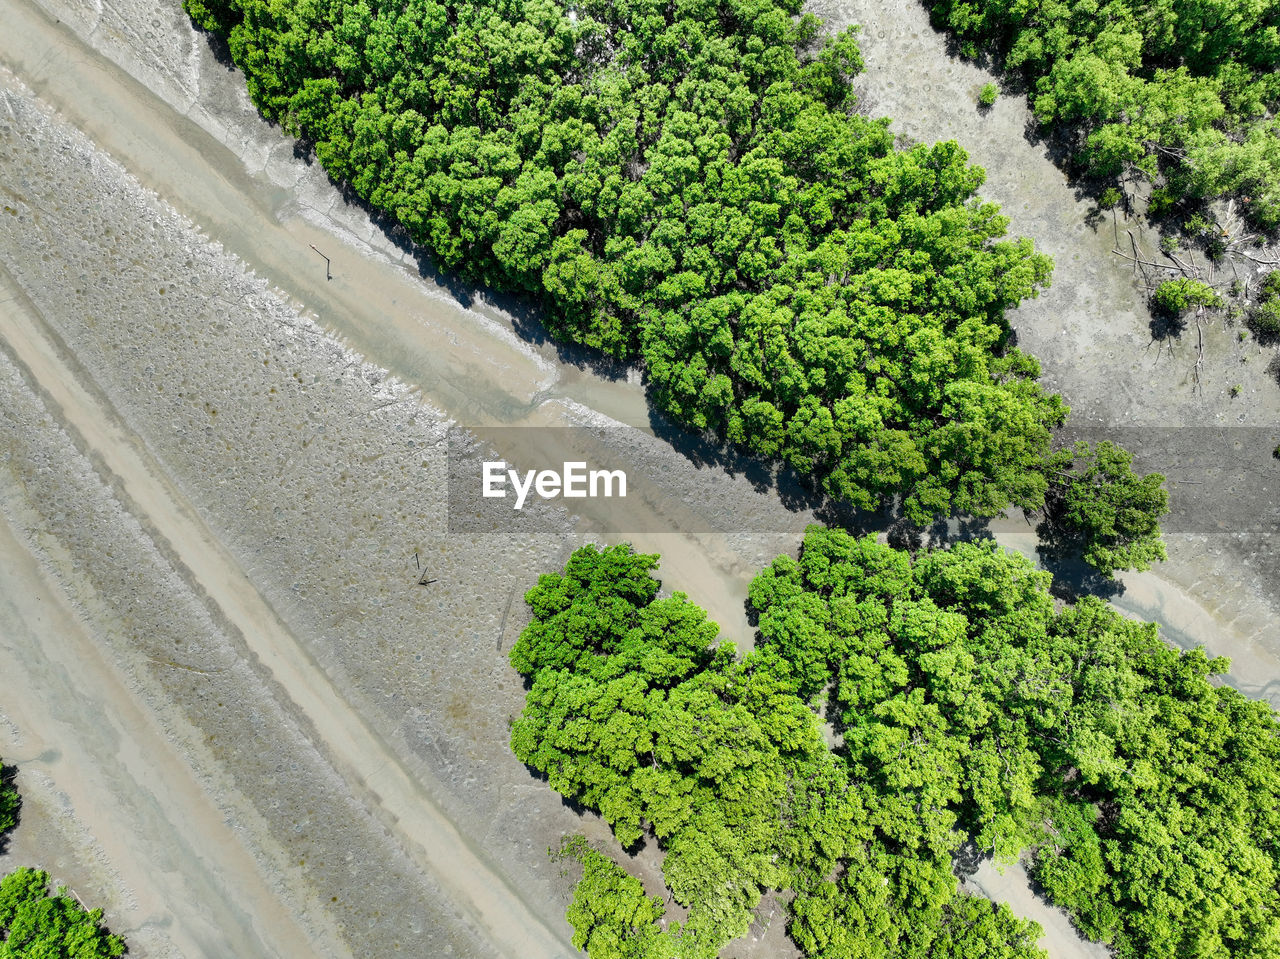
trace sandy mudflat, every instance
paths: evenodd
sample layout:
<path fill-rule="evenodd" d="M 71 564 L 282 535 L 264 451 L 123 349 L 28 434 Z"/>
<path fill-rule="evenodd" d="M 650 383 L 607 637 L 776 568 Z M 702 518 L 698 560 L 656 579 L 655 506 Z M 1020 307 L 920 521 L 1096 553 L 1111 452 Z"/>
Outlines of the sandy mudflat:
<path fill-rule="evenodd" d="M 5 263 L 14 267 L 0 328 L 16 362 L 7 381 L 9 494 L 5 514 L 76 613 L 137 685 L 132 691 L 186 748 L 185 760 L 195 771 L 211 770 L 205 801 L 235 822 L 241 861 L 227 868 L 219 895 L 263 929 L 289 931 L 276 915 L 286 902 L 304 927 L 304 943 L 240 945 L 188 938 L 182 954 L 346 955 L 345 939 L 387 956 L 406 946 L 436 954 L 562 956 L 571 952 L 559 930 L 547 930 L 407 775 L 380 739 L 365 727 L 201 519 L 197 508 L 97 387 L 96 371 L 78 362 L 26 292 L 73 291 L 76 240 L 128 250 L 95 289 L 107 297 L 133 295 L 174 254 L 204 259 L 205 272 L 229 284 L 220 297 L 205 286 L 189 328 L 168 331 L 168 357 L 208 332 L 227 303 L 245 299 L 248 315 L 262 288 L 151 202 L 111 164 L 16 91 L 8 92 L 5 160 L 35 160 L 36 174 L 7 177 L 10 208 Z M 339 447 L 338 424 L 315 417 L 314 394 L 342 388 L 363 392 L 365 403 L 351 403 L 350 420 L 389 418 L 401 408 L 416 439 L 400 438 L 402 455 L 413 461 L 439 437 L 440 418 L 369 368 L 311 325 L 296 319 L 275 325 L 277 370 L 262 369 L 281 389 L 264 390 L 256 410 L 236 410 L 234 385 L 209 376 L 200 395 L 217 399 L 217 386 L 228 388 L 223 420 L 239 444 L 253 439 L 252 423 L 235 421 L 237 411 L 261 420 L 260 429 L 289 429 L 290 443 L 264 443 L 259 466 L 275 474 L 280 502 L 305 507 L 310 494 L 288 474 L 292 459 L 331 429 Z M 166 349 L 140 332 L 152 325 L 163 333 L 183 295 L 175 283 L 165 293 L 173 304 L 136 327 L 137 312 L 121 302 L 108 318 L 93 299 L 72 312 L 90 329 L 108 325 L 128 343 L 102 343 L 106 355 L 127 350 L 152 369 L 166 360 Z M 16 256 L 23 227 L 48 233 L 64 249 L 57 268 Z M 199 420 L 215 421 L 219 411 L 175 375 L 170 399 Z M 55 692 L 36 683 L 8 692 L 13 716 L 58 702 Z M 179 837 L 188 829 L 218 844 L 218 830 L 206 830 L 192 809 L 180 807 L 171 820 Z M 169 905 L 181 922 L 195 921 L 217 908 L 175 898 Z M 118 382 L 132 396 L 157 381 L 143 370 Z M 194 453 L 179 415 L 168 420 L 173 443 Z M 93 231 L 57 219 L 61 210 L 76 218 L 97 205 Z M 378 519 L 361 509 L 345 518 L 344 536 Z M 299 420 L 282 424 L 269 405 L 276 394 Z M 271 883 L 271 893 L 234 881 L 239 872 Z M 294 514 L 280 527 L 308 532 L 313 522 Z M 132 270 L 148 245 L 154 258 L 143 272 Z M 172 871 L 184 874 L 189 863 L 179 846 Z M 107 702 L 105 713 L 126 712 L 130 703 Z M 268 294 L 259 307 L 286 309 Z M 110 196 L 104 212 L 94 196 L 101 189 Z M 235 447 L 218 438 L 219 455 Z M 226 469 L 212 477 L 225 487 Z M 81 343 L 78 358 L 94 355 Z M 232 495 L 243 511 L 243 490 Z"/>
<path fill-rule="evenodd" d="M 0 748 L 28 760 L 38 808 L 61 808 L 67 829 L 45 841 L 111 903 L 113 923 L 158 954 L 209 955 L 571 955 L 562 914 L 569 886 L 544 851 L 568 830 L 606 835 L 595 818 L 579 819 L 509 755 L 506 729 L 524 694 L 504 655 L 525 616 L 519 594 L 587 537 L 663 552 L 667 587 L 685 589 L 740 643 L 751 640 L 742 605 L 749 577 L 776 552 L 794 550 L 814 505 L 755 466 L 616 426 L 648 421 L 635 371 L 603 378 L 568 362 L 487 294 L 435 281 L 251 112 L 238 75 L 217 64 L 176 5 L 133 0 L 105 5 L 8 0 L 0 59 L 21 74 L 0 100 L 0 182 L 5 189 L 0 268 L 7 275 L 0 336 L 8 346 L 5 398 L 15 411 L 0 479 L 3 510 L 31 575 L 4 585 L 40 580 L 120 682 L 102 685 L 94 714 L 61 707 L 77 687 L 37 676 L 6 708 L 12 724 Z M 1059 260 L 1054 290 L 1018 312 L 1019 333 L 1045 361 L 1049 378 L 1088 417 L 1098 396 L 1130 416 L 1148 407 L 1119 405 L 1124 397 L 1160 397 L 1131 280 L 1084 226 L 1085 208 L 1047 166 L 1020 140 L 993 169 L 988 191 Z M 1248 657 L 1249 689 L 1277 680 L 1275 613 L 1261 584 L 1276 571 L 1257 543 L 1196 534 L 1175 542 L 1175 563 L 1131 581 L 1130 607 L 1181 627 L 1173 638 Z M 446 494 L 450 421 L 521 466 L 572 458 L 625 460 L 637 478 L 637 497 L 464 534 L 451 529 Z M 60 741 L 103 714 L 153 723 L 162 775 L 120 765 L 112 743 L 72 753 Z M 915 16 L 909 3 L 867 48 L 869 94 L 885 95 L 893 55 L 915 71 L 933 63 L 932 34 L 891 29 Z M 921 139 L 982 134 L 941 81 L 917 114 L 887 101 Z M 1208 390 L 1191 400 L 1175 390 L 1148 422 L 1185 422 L 1198 409 L 1215 423 L 1237 408 Z M 44 620 L 14 611 L 15 634 L 46 657 Z M 1091 955 L 1058 921 L 1046 923 L 1055 958 Z M 185 834 L 213 810 L 222 817 L 208 856 Z M 85 831 L 155 837 L 107 842 L 75 861 Z M 1275 387 L 1250 379 L 1251 411 L 1265 420 Z M 1110 354 L 1108 390 L 1090 379 L 1095 342 Z M 1003 541 L 1030 550 L 1025 523 L 995 524 Z M 1003 137 L 1019 123 L 1013 101 L 993 113 Z M 106 780 L 116 791 L 117 819 L 98 812 Z M 770 934 L 728 953 L 771 955 Z M 311 243 L 333 256 L 335 277 L 327 283 Z M 1207 371 L 1236 360 L 1217 340 Z M 176 783 L 159 804 L 147 792 L 157 779 Z M 963 121 L 955 132 L 938 121 L 942 104 Z M 71 725 L 55 737 L 46 730 L 51 710 Z M 1185 374 L 1166 347 L 1155 360 Z M 1072 348 L 1052 340 L 1061 317 Z M 975 79 L 950 63 L 953 86 Z M 437 582 L 417 588 L 420 563 Z"/>
<path fill-rule="evenodd" d="M 205 793 L 153 714 L 138 706 L 128 679 L 102 654 L 91 633 L 6 524 L 0 525 L 0 669 L 5 677 L 5 725 L 0 728 L 0 746 L 7 761 L 19 764 L 24 816 L 5 866 L 36 862 L 89 903 L 105 908 L 113 928 L 128 933 L 131 951 L 146 956 L 347 954 L 341 950 L 317 948 L 264 880 L 218 808 Z M 6 387 L 12 387 L 12 369 L 5 363 Z"/>

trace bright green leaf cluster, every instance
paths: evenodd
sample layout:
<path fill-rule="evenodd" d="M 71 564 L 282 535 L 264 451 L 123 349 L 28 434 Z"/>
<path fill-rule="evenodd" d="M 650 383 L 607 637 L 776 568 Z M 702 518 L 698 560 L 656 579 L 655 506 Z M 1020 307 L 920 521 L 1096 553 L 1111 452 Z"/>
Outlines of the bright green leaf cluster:
<path fill-rule="evenodd" d="M 990 517 L 1011 503 L 1037 509 L 1046 491 L 1041 461 L 1066 408 L 1037 386 L 1038 363 L 1011 346 L 1004 311 L 1047 284 L 1051 263 L 1025 240 L 1003 240 L 1007 220 L 975 194 L 985 176 L 953 142 L 897 150 L 887 122 L 858 116 L 847 79 L 862 67 L 852 31 L 826 38 L 796 0 L 584 0 L 568 9 L 551 0 L 301 0 L 185 0 L 195 22 L 224 36 L 261 111 L 312 144 L 327 171 L 402 226 L 446 267 L 491 285 L 540 297 L 553 334 L 618 356 L 643 360 L 655 403 L 671 419 L 789 464 L 837 498 L 867 509 L 904 493 L 906 514 L 919 521 L 954 511 Z"/>
<path fill-rule="evenodd" d="M 125 942 L 101 927 L 102 910 L 86 911 L 63 890 L 51 896 L 48 891 L 48 875 L 43 871 L 22 867 L 0 879 L 0 959 L 109 959 L 125 954 Z"/>
<path fill-rule="evenodd" d="M 829 698 L 844 731 L 841 753 L 890 847 L 920 863 L 964 836 L 1005 857 L 1031 843 L 1038 881 L 1096 938 L 1110 941 L 1124 959 L 1278 955 L 1280 939 L 1280 719 L 1270 707 L 1212 681 L 1228 664 L 1196 650 L 1179 654 L 1160 641 L 1154 625 L 1127 620 L 1093 597 L 1057 610 L 1048 592 L 1048 575 L 990 542 L 961 544 L 916 559 L 867 539 L 816 527 L 809 530 L 799 561 L 782 556 L 752 583 L 751 600 L 760 611 L 762 646 L 799 666 L 803 694 Z M 844 891 L 862 903 L 877 890 L 861 883 Z M 822 913 L 856 908 L 845 898 Z"/>
<path fill-rule="evenodd" d="M 1093 444 L 1081 442 L 1055 458 L 1060 468 L 1052 474 L 1047 523 L 1040 529 L 1050 547 L 1061 538 L 1080 551 L 1081 557 L 1106 577 L 1121 569 L 1147 570 L 1153 562 L 1168 558 L 1158 522 L 1169 510 L 1169 494 L 1164 488 L 1165 476 L 1155 473 L 1140 476 L 1132 471 L 1132 454 L 1106 440 Z"/>
<path fill-rule="evenodd" d="M 709 959 L 744 930 L 764 889 L 791 889 L 790 937 L 812 959 L 1035 958 L 1038 928 L 994 904 L 958 893 L 951 861 L 965 841 L 1007 860 L 1028 849 L 1035 877 L 1088 934 L 1111 943 L 1120 959 L 1271 957 L 1280 949 L 1280 721 L 1273 709 L 1215 681 L 1228 663 L 1166 646 L 1152 624 L 1126 619 L 1095 598 L 1060 607 L 1049 594 L 1050 576 L 991 542 L 964 543 L 918 556 L 836 530 L 811 526 L 798 559 L 780 556 L 750 584 L 750 600 L 759 613 L 758 649 L 739 660 L 729 646 L 713 646 L 716 628 L 682 595 L 657 599 L 656 558 L 619 546 L 575 552 L 564 574 L 544 576 L 528 596 L 535 618 L 511 654 L 533 684 L 513 732 L 513 749 L 563 794 L 601 812 L 625 846 L 651 834 L 665 851 L 664 878 L 689 919 L 668 922 L 664 906 L 607 857 L 575 839 L 565 849 L 585 867 L 569 913 L 577 942 L 595 959 Z M 817 708 L 824 706 L 837 746 L 826 747 Z M 604 610 L 598 631 L 590 625 L 596 607 Z"/>
<path fill-rule="evenodd" d="M 1260 284 L 1256 302 L 1250 318 L 1253 329 L 1263 337 L 1272 338 L 1280 335 L 1280 270 L 1271 270 Z"/>
<path fill-rule="evenodd" d="M 802 697 L 806 684 L 776 650 L 766 649 L 738 659 L 730 645 L 713 646 L 717 628 L 681 594 L 658 600 L 654 558 L 617 545 L 603 551 L 588 546 L 574 553 L 563 575 L 543 576 L 527 597 L 535 616 L 510 655 L 532 682 L 523 713 L 512 728 L 512 750 L 563 795 L 599 811 L 625 846 L 651 833 L 665 852 L 663 875 L 676 902 L 689 908 L 687 921 L 661 926 L 662 906 L 609 859 L 577 842 L 570 849 L 586 870 L 569 911 L 576 943 L 596 959 L 635 957 L 712 959 L 726 942 L 745 933 L 763 890 L 795 889 L 792 935 L 815 957 L 842 959 L 865 955 L 893 957 L 990 955 L 1002 959 L 1035 959 L 1038 928 L 985 901 L 959 895 L 949 859 L 957 838 L 946 813 L 914 808 L 909 784 L 900 791 L 829 751 L 817 716 Z M 909 776 L 931 776 L 927 759 Z M 602 610 L 599 629 L 589 629 L 595 609 Z"/>
<path fill-rule="evenodd" d="M 1230 193 L 1239 194 L 1246 214 L 1266 230 L 1280 226 L 1280 33 L 1280 6 L 1273 0 L 1055 0 L 1033 3 L 1022 0 L 929 0 L 936 21 L 958 33 L 969 56 L 984 48 L 1001 54 L 1008 69 L 1020 73 L 1032 87 L 1031 101 L 1039 122 L 1070 135 L 1082 165 L 1090 172 L 1109 177 L 1133 168 L 1164 184 L 1153 198 L 1153 208 L 1176 199 L 1204 200 Z"/>
<path fill-rule="evenodd" d="M 1222 305 L 1221 299 L 1213 288 L 1202 281 L 1189 278 L 1173 278 L 1161 282 L 1152 295 L 1152 302 L 1158 311 L 1175 318 L 1181 317 L 1194 308 L 1199 307 L 1215 308 Z"/>
<path fill-rule="evenodd" d="M 575 887 L 574 897 L 566 913 L 566 918 L 575 931 L 572 943 L 592 957 L 624 957 L 628 959 L 670 959 L 680 950 L 673 936 L 657 924 L 666 913 L 662 901 L 645 894 L 642 884 L 606 856 L 587 845 L 583 836 L 566 837 L 556 858 L 571 858 L 583 864 L 585 874 Z"/>

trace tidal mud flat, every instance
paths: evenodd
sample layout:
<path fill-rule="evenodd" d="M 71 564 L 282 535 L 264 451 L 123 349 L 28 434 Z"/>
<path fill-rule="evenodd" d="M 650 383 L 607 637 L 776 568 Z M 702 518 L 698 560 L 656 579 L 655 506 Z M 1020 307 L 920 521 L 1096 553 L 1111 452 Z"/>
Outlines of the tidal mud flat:
<path fill-rule="evenodd" d="M 306 948 L 204 941 L 203 954 L 348 954 L 343 940 L 389 956 L 409 942 L 436 955 L 485 956 L 492 942 L 552 957 L 572 952 L 552 932 L 540 933 L 517 896 L 492 875 L 414 782 L 407 796 L 384 746 L 334 695 L 324 672 L 341 666 L 320 644 L 308 660 L 282 622 L 299 610 L 325 624 L 310 636 L 350 639 L 366 607 L 377 609 L 397 584 L 397 600 L 417 601 L 392 635 L 416 628 L 424 640 L 396 646 L 394 668 L 414 690 L 403 733 L 418 735 L 428 710 L 453 711 L 453 740 L 426 735 L 427 746 L 461 767 L 473 733 L 461 697 L 482 664 L 449 662 L 463 654 L 470 589 L 454 592 L 455 608 L 438 602 L 433 630 L 398 549 L 393 559 L 375 529 L 385 518 L 353 508 L 335 522 L 316 513 L 346 495 L 341 480 L 309 468 L 308 456 L 321 457 L 349 476 L 363 465 L 384 483 L 402 482 L 408 503 L 433 489 L 420 452 L 440 436 L 440 418 L 392 386 L 374 387 L 381 377 L 305 321 L 288 324 L 285 305 L 130 182 L 124 172 L 10 88 L 3 160 L 34 164 L 5 177 L 10 212 L 0 257 L 14 287 L 5 306 L 7 342 L 15 354 L 6 376 L 6 519 L 182 753 L 185 762 L 274 888 L 263 899 L 228 875 L 220 891 L 250 916 L 279 898 L 305 919 Z M 236 530 L 259 537 L 221 570 L 211 562 L 224 541 L 202 535 L 205 508 L 233 507 L 242 519 Z M 342 434 L 369 418 L 404 432 L 392 449 L 349 458 L 361 437 Z M 171 280 L 149 314 L 137 298 L 172 263 L 203 283 L 197 294 Z M 214 499 L 197 508 L 171 476 L 190 481 L 198 474 Z M 245 581 L 259 563 L 278 570 L 269 599 Z M 167 905 L 188 922 L 213 907 L 177 897 Z M 127 421 L 142 405 L 158 417 L 145 440 Z M 362 636 L 361 660 L 377 661 L 380 638 Z M 184 345 L 217 336 L 194 365 Z M 232 333 L 216 328 L 230 305 L 241 321 Z M 188 828 L 198 842 L 207 830 L 188 815 L 175 822 Z M 179 849 L 174 873 L 201 872 Z M 378 568 L 393 570 L 383 591 L 369 585 Z M 76 318 L 77 330 L 44 324 L 53 315 Z M 59 248 L 58 258 L 30 254 L 47 242 Z M 270 355 L 271 362 L 241 363 L 246 351 Z M 242 378 L 261 368 L 261 393 Z M 537 802 L 516 804 L 517 816 L 537 812 Z M 56 396 L 66 382 L 89 395 Z M 142 366 L 102 361 L 124 353 Z M 72 354 L 61 334 L 79 332 Z M 94 283 L 79 279 L 81 265 L 93 270 Z M 505 833 L 528 840 L 532 832 L 510 827 Z M 410 524 L 387 510 L 399 533 Z M 406 826 L 393 838 L 387 818 Z M 263 404 L 237 402 L 243 390 Z M 151 439 L 166 453 L 152 457 Z"/>
<path fill-rule="evenodd" d="M 0 181 L 20 196 L 7 198 L 0 261 L 12 281 L 8 316 L 38 336 L 15 362 L 14 393 L 31 393 L 31 433 L 5 463 L 15 479 L 4 504 L 15 533 L 125 676 L 147 681 L 128 694 L 165 717 L 200 788 L 233 824 L 234 835 L 313 941 L 344 940 L 366 954 L 489 955 L 514 936 L 570 955 L 562 912 L 569 884 L 544 853 L 566 831 L 606 835 L 598 821 L 578 818 L 508 754 L 505 728 L 523 696 L 504 654 L 521 621 L 520 593 L 586 536 L 627 537 L 664 554 L 667 585 L 687 589 L 739 641 L 750 638 L 742 607 L 746 581 L 770 555 L 794 548 L 811 511 L 803 502 L 786 505 L 759 471 L 688 457 L 645 435 L 611 428 L 598 441 L 654 478 L 647 498 L 574 517 L 548 510 L 536 532 L 450 536 L 445 512 L 446 425 L 460 421 L 514 460 L 534 455 L 509 427 L 648 421 L 634 371 L 603 379 L 516 335 L 521 323 L 471 292 L 419 277 L 417 260 L 382 234 L 249 109 L 238 75 L 217 64 L 176 5 L 51 6 L 75 31 L 30 4 L 18 3 L 0 57 L 21 69 L 58 114 L 10 82 Z M 1268 604 L 1227 625 L 1244 587 L 1214 580 L 1234 560 L 1221 535 L 1203 548 L 1223 550 L 1219 568 L 1193 553 L 1183 568 L 1205 579 L 1194 594 L 1227 610 L 1186 632 L 1209 643 L 1255 643 L 1265 675 L 1275 617 Z M 413 820 L 434 808 L 444 843 L 454 828 L 466 866 L 450 870 Z M 97 418 L 72 423 L 73 396 L 52 397 L 59 365 L 89 391 L 82 401 Z M 161 492 L 144 497 L 129 488 L 117 448 L 132 449 Z M 165 903 L 174 926 L 189 925 L 201 906 L 194 895 Z M 1052 291 L 1017 314 L 1020 334 L 1036 315 L 1051 321 Z M 251 931 L 253 910 L 243 892 L 223 887 L 222 895 Z M 327 283 L 311 243 L 335 255 L 336 279 Z M 143 83 L 131 88 L 94 52 L 99 49 Z M 83 484 L 32 501 L 52 477 Z M 1147 615 L 1182 615 L 1177 590 Z M 1026 341 L 1073 399 L 1049 352 Z M 102 523 L 84 521 L 79 503 L 102 502 Z M 155 851 L 120 849 L 107 859 L 146 861 Z M 486 929 L 493 909 L 528 920 Z M 357 743 L 372 745 L 372 766 L 352 762 Z M 1056 290 L 1073 289 L 1060 252 Z M 1062 939 L 1051 943 L 1056 957 L 1078 954 Z M 1033 233 L 1009 203 L 1014 232 Z M 1050 208 L 1071 192 L 1042 189 Z M 209 942 L 205 955 L 228 955 L 225 943 Z M 419 589 L 420 563 L 438 582 Z M 158 523 L 166 497 L 180 508 Z M 115 530 L 133 516 L 133 541 Z M 135 565 L 157 578 L 129 579 Z M 33 372 L 43 350 L 49 373 Z M 488 887 L 511 899 L 483 900 Z"/>

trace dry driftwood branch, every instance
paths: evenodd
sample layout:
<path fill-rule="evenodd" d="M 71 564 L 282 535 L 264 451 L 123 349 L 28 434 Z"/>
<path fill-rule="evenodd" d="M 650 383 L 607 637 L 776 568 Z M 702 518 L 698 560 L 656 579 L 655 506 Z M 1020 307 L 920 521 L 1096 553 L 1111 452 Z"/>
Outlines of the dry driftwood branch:
<path fill-rule="evenodd" d="M 1135 262 L 1135 274 L 1137 271 L 1137 264 L 1165 270 L 1174 271 L 1173 267 L 1163 264 L 1156 263 L 1126 254 L 1119 250 L 1112 250 L 1113 253 L 1131 261 Z"/>
<path fill-rule="evenodd" d="M 1197 357 L 1194 368 L 1194 388 L 1203 395 L 1200 375 L 1204 357 L 1203 336 L 1203 332 L 1199 314 L 1198 312 L 1196 324 L 1198 337 L 1197 350 Z"/>

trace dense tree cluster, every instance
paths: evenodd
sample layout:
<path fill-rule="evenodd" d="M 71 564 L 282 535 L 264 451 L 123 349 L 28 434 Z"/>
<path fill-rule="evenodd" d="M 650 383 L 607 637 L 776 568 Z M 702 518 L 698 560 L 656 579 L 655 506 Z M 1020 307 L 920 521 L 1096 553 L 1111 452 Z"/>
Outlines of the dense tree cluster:
<path fill-rule="evenodd" d="M 801 893 L 793 923 L 796 938 L 814 957 L 897 956 L 990 956 L 994 959 L 1033 959 L 1038 929 L 988 902 L 959 895 L 949 859 L 953 837 L 916 828 L 918 814 L 906 803 L 858 780 L 858 771 L 826 746 L 817 715 L 801 695 L 801 675 L 772 649 L 738 658 L 731 644 L 713 646 L 718 628 L 682 594 L 657 599 L 656 557 L 616 547 L 576 551 L 562 574 L 544 575 L 527 597 L 535 617 L 511 652 L 512 663 L 532 682 L 524 711 L 511 730 L 513 751 L 567 797 L 599 811 L 625 846 L 651 834 L 665 851 L 663 874 L 674 900 L 689 909 L 686 922 L 663 925 L 664 907 L 607 857 L 578 843 L 570 849 L 585 865 L 570 913 L 577 943 L 595 959 L 713 959 L 726 941 L 745 933 L 763 890 L 793 889 Z M 843 873 L 839 894 L 828 877 Z"/>
<path fill-rule="evenodd" d="M 852 31 L 824 39 L 814 16 L 798 16 L 799 0 L 584 0 L 567 9 L 550 0 L 302 0 L 184 0 L 195 22 L 225 37 L 261 111 L 313 145 L 327 171 L 394 218 L 445 267 L 497 287 L 530 292 L 543 301 L 555 335 L 644 363 L 655 403 L 667 416 L 813 475 L 831 495 L 864 508 L 904 492 L 907 515 L 920 520 L 954 511 L 989 517 L 1011 503 L 1036 509 L 1046 492 L 1041 460 L 1066 408 L 1036 385 L 1037 361 L 1011 347 L 1003 312 L 1047 283 L 1051 263 L 1025 240 L 1004 241 L 1005 217 L 974 195 L 985 176 L 953 142 L 897 150 L 886 122 L 856 115 L 847 78 L 862 66 Z"/>
<path fill-rule="evenodd" d="M 1092 936 L 1112 942 L 1118 956 L 1138 958 L 1280 956 L 1280 723 L 1272 708 L 1211 680 L 1228 666 L 1200 651 L 1176 652 L 1161 641 L 1154 625 L 1127 620 L 1093 597 L 1058 610 L 1048 592 L 1049 576 L 988 541 L 926 553 L 914 562 L 902 552 L 834 530 L 811 528 L 799 561 L 782 556 L 751 585 L 751 600 L 760 610 L 762 647 L 797 665 L 802 694 L 827 697 L 840 719 L 853 781 L 903 816 L 897 842 L 942 851 L 960 834 L 1001 856 L 1032 845 L 1037 878 Z"/>
<path fill-rule="evenodd" d="M 1036 4 L 1017 0 L 928 0 L 936 21 L 956 31 L 968 56 L 992 50 L 1030 85 L 1032 106 L 1040 123 L 1072 136 L 1078 160 L 1092 173 L 1110 177 L 1125 171 L 1140 171 L 1158 184 L 1152 204 L 1238 194 L 1246 214 L 1266 230 L 1280 226 L 1280 18 L 1280 4 L 1273 0 L 1055 0 Z"/>
<path fill-rule="evenodd" d="M 562 574 L 545 575 L 528 595 L 534 619 L 512 651 L 512 662 L 532 681 L 524 712 L 511 732 L 514 751 L 564 795 L 600 811 L 625 846 L 652 835 L 665 852 L 664 877 L 676 901 L 689 907 L 687 923 L 665 922 L 665 906 L 601 852 L 575 841 L 567 849 L 585 868 L 568 916 L 592 959 L 710 957 L 744 929 L 763 889 L 792 889 L 790 936 L 813 959 L 1036 957 L 1038 929 L 999 906 L 958 893 L 951 862 L 965 841 L 1006 860 L 1027 850 L 1036 878 L 1091 936 L 1110 942 L 1122 959 L 1279 955 L 1280 943 L 1280 721 L 1271 709 L 1213 681 L 1227 663 L 1165 646 L 1153 625 L 1125 619 L 1095 598 L 1058 608 L 1048 591 L 1050 577 L 1020 556 L 983 541 L 912 555 L 838 530 L 812 527 L 798 559 L 781 556 L 751 583 L 750 600 L 759 613 L 758 648 L 740 659 L 729 645 L 713 646 L 717 628 L 681 594 L 659 599 L 655 559 L 621 546 L 578 550 Z M 819 715 L 826 715 L 838 744 L 827 747 Z"/>

